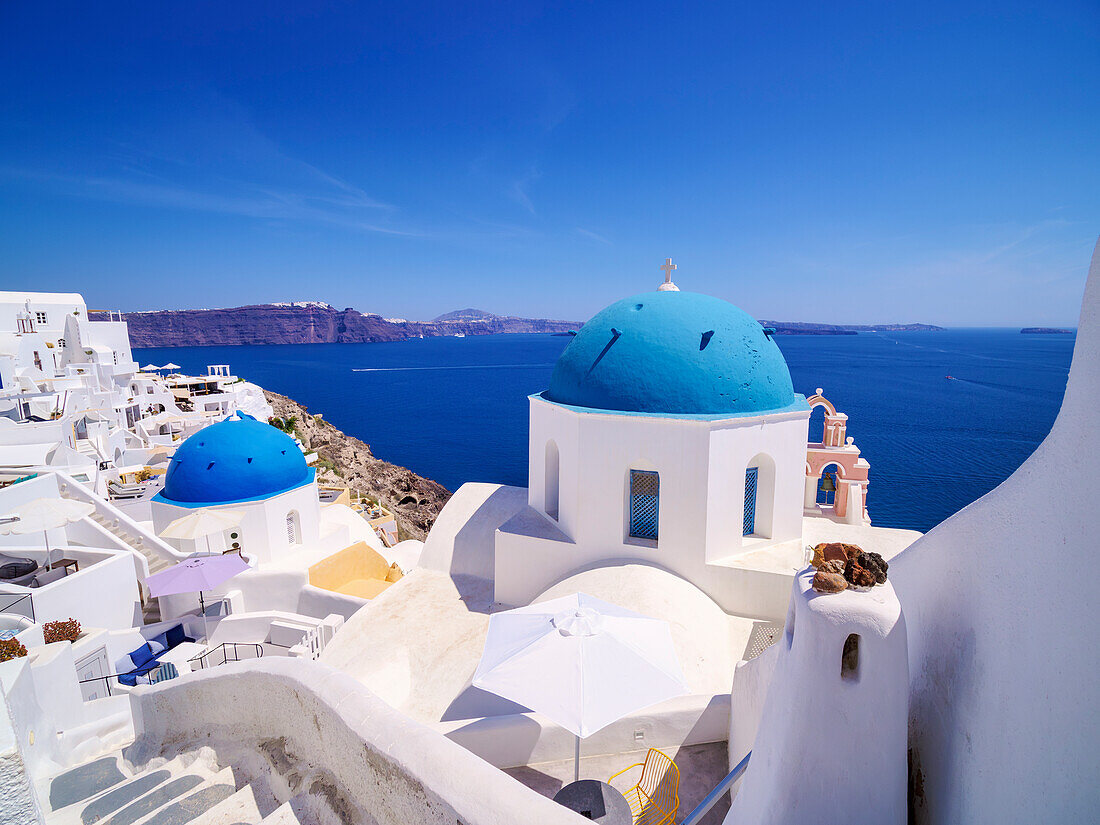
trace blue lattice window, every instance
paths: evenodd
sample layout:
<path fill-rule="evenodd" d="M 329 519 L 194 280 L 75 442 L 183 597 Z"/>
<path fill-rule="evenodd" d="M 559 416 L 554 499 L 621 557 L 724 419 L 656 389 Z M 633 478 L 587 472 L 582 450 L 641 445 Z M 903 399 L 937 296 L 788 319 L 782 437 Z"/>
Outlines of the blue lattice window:
<path fill-rule="evenodd" d="M 659 477 L 658 472 L 630 470 L 630 537 L 656 541 L 658 537 L 659 493 Z"/>
<path fill-rule="evenodd" d="M 758 468 L 751 467 L 746 469 L 744 499 L 743 522 L 743 536 L 752 535 L 755 531 L 755 518 L 758 483 Z"/>

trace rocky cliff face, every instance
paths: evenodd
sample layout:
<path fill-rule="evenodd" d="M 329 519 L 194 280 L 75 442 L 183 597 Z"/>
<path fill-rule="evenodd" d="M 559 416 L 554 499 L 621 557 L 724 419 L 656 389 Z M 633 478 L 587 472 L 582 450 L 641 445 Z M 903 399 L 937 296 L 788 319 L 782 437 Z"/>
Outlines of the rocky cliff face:
<path fill-rule="evenodd" d="M 397 341 L 419 336 L 480 335 L 503 333 L 552 333 L 565 332 L 580 325 L 574 322 L 500 316 L 474 311 L 474 315 L 451 318 L 445 315 L 432 322 L 415 322 L 388 319 L 349 308 L 341 310 L 319 302 L 300 302 L 291 304 L 256 305 L 224 309 L 178 310 L 126 313 L 123 318 L 128 324 L 131 346 L 135 348 L 185 346 L 327 343 L 363 343 Z"/>
<path fill-rule="evenodd" d="M 282 420 L 293 419 L 293 431 L 307 448 L 317 452 L 320 459 L 317 465 L 319 483 L 350 487 L 380 502 L 394 513 L 398 521 L 401 539 L 414 538 L 423 541 L 443 506 L 450 497 L 450 492 L 440 484 L 417 475 L 410 470 L 376 458 L 366 443 L 339 430 L 328 422 L 314 417 L 300 404 L 282 395 L 265 391 L 265 395 L 276 416 Z"/>

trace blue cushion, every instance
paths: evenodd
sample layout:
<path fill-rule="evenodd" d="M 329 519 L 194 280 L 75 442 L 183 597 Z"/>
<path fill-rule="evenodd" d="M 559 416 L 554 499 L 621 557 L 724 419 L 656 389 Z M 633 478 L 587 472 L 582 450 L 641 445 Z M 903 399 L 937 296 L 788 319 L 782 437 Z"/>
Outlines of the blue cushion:
<path fill-rule="evenodd" d="M 164 632 L 166 648 L 170 649 L 187 640 L 182 624 L 178 624 L 168 629 Z"/>
<path fill-rule="evenodd" d="M 117 675 L 118 681 L 122 684 L 134 687 L 138 682 L 138 676 L 144 676 L 159 666 L 159 662 L 153 659 L 129 672 Z"/>
<path fill-rule="evenodd" d="M 154 659 L 154 655 L 151 649 L 147 643 L 143 643 L 140 647 L 131 652 L 129 656 L 135 667 L 139 669 Z"/>

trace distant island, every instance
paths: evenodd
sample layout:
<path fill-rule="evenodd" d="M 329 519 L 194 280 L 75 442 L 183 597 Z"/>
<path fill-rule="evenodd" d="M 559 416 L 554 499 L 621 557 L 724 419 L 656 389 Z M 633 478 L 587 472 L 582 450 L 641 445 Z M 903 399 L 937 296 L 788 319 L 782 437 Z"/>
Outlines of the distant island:
<path fill-rule="evenodd" d="M 352 308 L 338 309 L 322 302 L 294 302 L 245 306 L 225 309 L 167 310 L 124 313 L 123 318 L 128 324 L 131 346 L 135 348 L 193 346 L 230 346 L 235 345 L 392 342 L 422 337 L 465 336 L 507 333 L 543 333 L 566 332 L 579 326 L 578 322 L 500 316 L 475 310 L 463 310 L 423 322 L 359 312 Z M 97 313 L 89 313 L 94 320 Z"/>
<path fill-rule="evenodd" d="M 429 321 L 414 321 L 361 312 L 352 308 L 338 309 L 324 302 L 303 301 L 214 309 L 144 311 L 124 313 L 123 318 L 128 324 L 131 346 L 135 348 L 285 344 L 393 342 L 423 337 L 468 336 L 510 333 L 566 334 L 580 328 L 582 322 L 498 315 L 472 308 L 445 313 Z M 862 332 L 930 331 L 942 328 L 923 324 L 841 325 L 792 322 L 761 321 L 762 325 L 776 329 L 776 335 L 850 335 Z M 91 319 L 108 317 L 106 313 L 90 312 Z"/>
<path fill-rule="evenodd" d="M 1020 330 L 1021 334 L 1075 334 L 1075 330 L 1066 328 L 1032 327 L 1028 328 L 1023 328 Z"/>
<path fill-rule="evenodd" d="M 858 325 L 836 325 L 816 323 L 796 322 L 784 322 L 761 320 L 762 326 L 774 328 L 779 335 L 850 335 L 865 332 L 886 332 L 941 331 L 945 328 L 933 325 L 914 323 L 902 324 Z"/>

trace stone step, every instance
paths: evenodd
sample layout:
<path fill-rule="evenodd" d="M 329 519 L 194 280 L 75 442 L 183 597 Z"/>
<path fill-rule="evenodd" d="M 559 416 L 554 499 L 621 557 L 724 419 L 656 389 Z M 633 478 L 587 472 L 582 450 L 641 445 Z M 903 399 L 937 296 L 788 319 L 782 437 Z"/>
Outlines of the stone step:
<path fill-rule="evenodd" d="M 290 802 L 286 802 L 261 820 L 262 825 L 305 825 L 295 813 Z"/>
<path fill-rule="evenodd" d="M 194 770 L 199 766 L 193 764 L 186 774 L 172 780 L 111 817 L 104 825 L 183 825 L 232 794 L 236 791 L 232 770 L 226 767 L 213 775 L 204 775 Z M 168 792 L 172 783 L 178 783 L 178 789 Z"/>
<path fill-rule="evenodd" d="M 231 768 L 226 768 L 183 797 L 157 810 L 144 820 L 140 820 L 136 825 L 189 825 L 208 811 L 237 793 Z M 227 823 L 232 820 L 222 819 L 221 823 Z"/>
<path fill-rule="evenodd" d="M 258 825 L 266 815 L 271 814 L 276 807 L 274 802 L 264 802 L 260 793 L 251 785 L 247 785 L 191 821 L 191 825 Z"/>
<path fill-rule="evenodd" d="M 48 800 L 51 810 L 56 811 L 90 798 L 129 779 L 121 768 L 118 754 L 112 754 L 69 769 L 54 777 L 49 782 Z"/>
<path fill-rule="evenodd" d="M 184 773 L 171 778 L 167 781 L 158 785 L 151 791 L 118 809 L 100 821 L 108 825 L 130 825 L 149 818 L 151 814 L 192 792 L 205 782 L 203 777 L 192 773 Z"/>
<path fill-rule="evenodd" d="M 84 795 L 87 788 L 87 772 L 73 774 L 88 766 L 80 766 L 60 774 L 51 780 L 51 802 L 52 812 L 46 817 L 50 825 L 91 825 L 104 819 L 152 790 L 174 776 L 186 771 L 187 761 L 178 757 L 156 768 L 145 770 L 132 775 L 119 770 L 122 779 L 89 795 Z M 120 754 L 113 754 L 109 758 L 115 760 L 119 767 L 125 769 L 125 764 L 120 762 Z M 55 800 L 69 803 L 61 807 L 54 804 Z M 55 797 L 54 788 L 61 789 L 61 794 Z M 103 759 L 87 764 L 94 765 Z"/>

